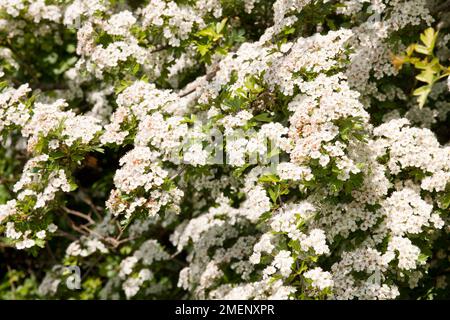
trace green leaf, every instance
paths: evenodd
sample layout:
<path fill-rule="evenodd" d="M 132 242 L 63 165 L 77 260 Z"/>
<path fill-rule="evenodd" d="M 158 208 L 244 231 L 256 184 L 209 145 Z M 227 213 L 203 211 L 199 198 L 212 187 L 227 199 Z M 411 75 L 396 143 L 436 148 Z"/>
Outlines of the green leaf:
<path fill-rule="evenodd" d="M 100 153 L 104 153 L 104 149 L 101 147 L 94 147 L 93 150 Z"/>
<path fill-rule="evenodd" d="M 197 49 L 201 56 L 205 56 L 208 53 L 211 46 L 210 44 L 205 44 L 203 45 L 199 45 L 198 44 Z"/>
<path fill-rule="evenodd" d="M 280 181 L 280 179 L 276 176 L 272 174 L 267 174 L 269 175 L 264 175 L 260 177 L 258 181 L 262 183 L 276 183 Z"/>
<path fill-rule="evenodd" d="M 217 34 L 221 34 L 223 30 L 226 25 L 228 19 L 226 18 L 224 18 L 221 22 L 216 25 L 216 30 Z"/>
<path fill-rule="evenodd" d="M 116 95 L 117 94 L 119 94 L 123 91 L 129 86 L 131 85 L 131 82 L 126 80 L 122 80 L 119 85 L 115 90 Z"/>
<path fill-rule="evenodd" d="M 426 69 L 428 66 L 428 61 L 426 60 L 421 60 L 418 58 L 411 58 L 410 61 L 416 68 L 421 69 Z"/>
<path fill-rule="evenodd" d="M 273 203 L 276 203 L 279 195 L 279 187 L 275 189 L 277 190 L 271 188 L 268 190 L 269 194 L 270 197 Z"/>
<path fill-rule="evenodd" d="M 416 44 L 411 44 L 411 46 L 410 44 L 406 50 L 407 56 L 410 57 L 414 51 L 415 49 Z"/>
<path fill-rule="evenodd" d="M 415 51 L 422 54 L 429 55 L 430 53 L 429 49 L 426 47 L 422 45 L 417 44 L 415 47 Z"/>
<path fill-rule="evenodd" d="M 422 42 L 429 51 L 430 54 L 433 51 L 438 34 L 432 27 L 428 28 L 420 35 L 420 38 Z"/>
<path fill-rule="evenodd" d="M 290 27 L 286 28 L 283 32 L 286 36 L 287 35 L 295 33 L 296 29 L 293 27 L 288 28 Z"/>
<path fill-rule="evenodd" d="M 1 91 L 8 86 L 8 82 L 6 81 L 1 81 L 0 84 L 0 91 Z"/>
<path fill-rule="evenodd" d="M 70 187 L 70 191 L 73 191 L 77 189 L 78 187 L 78 185 L 76 183 L 72 182 L 69 183 Z"/>
<path fill-rule="evenodd" d="M 416 79 L 431 85 L 434 81 L 435 73 L 430 67 L 421 72 L 420 74 L 416 76 Z"/>
<path fill-rule="evenodd" d="M 420 253 L 418 258 L 418 262 L 421 263 L 425 263 L 429 257 L 429 256 L 423 253 Z"/>
<path fill-rule="evenodd" d="M 272 122 L 273 120 L 269 115 L 268 113 L 262 113 L 260 114 L 259 114 L 253 117 L 252 119 L 260 122 Z"/>
<path fill-rule="evenodd" d="M 44 248 L 46 244 L 45 240 L 41 239 L 35 239 L 35 243 L 38 247 L 43 248 Z"/>
<path fill-rule="evenodd" d="M 450 204 L 450 193 L 448 193 L 443 195 L 439 198 L 440 206 L 441 208 L 445 210 L 445 209 L 449 208 Z"/>
<path fill-rule="evenodd" d="M 289 241 L 288 246 L 295 250 L 295 251 L 300 252 L 302 251 L 299 241 L 294 240 L 290 240 L 292 241 Z"/>
<path fill-rule="evenodd" d="M 260 219 L 261 221 L 265 221 L 269 219 L 270 217 L 271 219 L 272 213 L 271 211 L 268 211 L 264 213 L 260 216 L 259 220 Z"/>
<path fill-rule="evenodd" d="M 415 90 L 414 89 L 413 95 L 418 96 L 418 101 L 420 109 L 421 108 L 423 107 L 426 101 L 427 97 L 431 90 L 431 86 L 430 85 L 426 85 L 418 88 Z"/>
<path fill-rule="evenodd" d="M 57 151 L 56 151 L 50 154 L 50 159 L 54 160 L 62 158 L 66 155 L 65 154 L 63 151 L 59 150 Z"/>
<path fill-rule="evenodd" d="M 206 28 L 202 30 L 200 30 L 197 34 L 198 36 L 212 38 L 216 35 L 215 31 L 213 30 L 209 27 L 207 28 Z"/>
<path fill-rule="evenodd" d="M 140 64 L 136 63 L 133 68 L 132 70 L 132 74 L 135 75 L 138 73 L 140 68 Z"/>

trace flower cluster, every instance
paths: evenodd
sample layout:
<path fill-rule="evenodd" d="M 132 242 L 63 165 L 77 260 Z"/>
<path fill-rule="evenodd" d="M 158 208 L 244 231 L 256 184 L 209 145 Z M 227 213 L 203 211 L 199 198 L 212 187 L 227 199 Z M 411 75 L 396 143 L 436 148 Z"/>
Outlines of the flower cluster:
<path fill-rule="evenodd" d="M 85 0 L 56 1 L 18 0 L 0 2 L 0 255 L 5 255 L 7 271 L 0 268 L 0 298 L 16 288 L 9 283 L 27 280 L 26 298 L 129 299 L 345 299 L 448 298 L 450 178 L 449 110 L 448 54 L 449 26 L 439 22 L 441 1 L 367 0 L 318 1 L 296 0 L 194 1 L 160 0 L 133 1 Z M 67 268 L 80 268 L 82 290 L 70 290 Z M 32 262 L 22 278 L 11 281 L 12 271 L 24 267 L 13 259 L 19 256 Z M 428 84 L 412 91 L 413 77 Z M 425 28 L 438 23 L 440 33 Z M 403 66 L 409 63 L 422 71 Z M 411 52 L 425 56 L 422 61 Z"/>

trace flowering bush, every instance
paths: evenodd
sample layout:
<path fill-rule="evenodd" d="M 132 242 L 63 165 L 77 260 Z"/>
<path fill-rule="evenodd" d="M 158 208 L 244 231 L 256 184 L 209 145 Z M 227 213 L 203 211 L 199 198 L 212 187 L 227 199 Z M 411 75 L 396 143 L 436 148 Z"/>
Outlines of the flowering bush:
<path fill-rule="evenodd" d="M 450 93 L 450 6 L 448 1 L 404 0 L 135 0 L 1 0 L 0 5 L 0 257 L 0 298 L 153 299 L 436 299 L 449 297 L 450 265 L 450 133 L 449 129 Z"/>

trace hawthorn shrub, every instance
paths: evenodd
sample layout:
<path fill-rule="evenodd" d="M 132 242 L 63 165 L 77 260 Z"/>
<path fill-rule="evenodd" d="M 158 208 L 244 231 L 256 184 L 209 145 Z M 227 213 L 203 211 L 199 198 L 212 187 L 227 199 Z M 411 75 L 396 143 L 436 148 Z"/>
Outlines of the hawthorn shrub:
<path fill-rule="evenodd" d="M 450 160 L 449 99 L 450 49 L 450 5 L 449 1 L 403 0 L 135 0 L 0 0 L 0 299 L 386 299 L 449 299 L 450 264 L 449 253 Z"/>

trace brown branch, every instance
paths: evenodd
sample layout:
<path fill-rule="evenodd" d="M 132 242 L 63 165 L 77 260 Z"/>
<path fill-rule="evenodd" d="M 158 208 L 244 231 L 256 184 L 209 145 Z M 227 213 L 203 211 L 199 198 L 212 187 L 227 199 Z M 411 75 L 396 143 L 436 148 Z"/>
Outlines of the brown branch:
<path fill-rule="evenodd" d="M 87 220 L 89 225 L 95 224 L 95 221 L 88 215 L 87 215 L 75 210 L 67 208 L 67 207 L 64 206 L 61 208 L 69 214 L 73 214 L 72 215 L 80 217 L 86 220 L 86 222 Z"/>
<path fill-rule="evenodd" d="M 171 47 L 167 45 L 163 45 L 165 46 L 162 46 L 151 51 L 149 52 L 152 53 L 156 53 L 167 49 Z"/>
<path fill-rule="evenodd" d="M 56 236 L 59 236 L 64 237 L 72 241 L 75 241 L 79 239 L 75 236 L 69 233 L 62 230 L 57 230 L 55 233 Z"/>
<path fill-rule="evenodd" d="M 88 233 L 80 227 L 78 226 L 69 218 L 70 223 L 70 227 L 77 232 L 81 234 L 86 236 L 90 234 Z"/>
<path fill-rule="evenodd" d="M 187 86 L 180 92 L 179 97 L 182 98 L 187 96 L 196 91 L 199 85 L 200 84 L 198 84 L 193 87 L 193 88 L 188 90 L 188 86 Z M 206 82 L 212 80 L 220 69 L 218 65 L 214 67 L 212 71 L 205 75 Z M 184 91 L 187 90 L 189 91 Z"/>
<path fill-rule="evenodd" d="M 14 246 L 4 243 L 0 243 L 0 248 L 13 248 Z"/>
<path fill-rule="evenodd" d="M 85 225 L 81 225 L 80 227 L 89 233 L 96 236 L 101 239 L 107 243 L 109 243 L 113 249 L 117 248 L 120 244 L 133 240 L 135 238 L 128 238 L 121 240 L 120 240 L 117 238 L 110 237 L 108 236 L 104 236 L 95 231 L 90 229 Z"/>
<path fill-rule="evenodd" d="M 36 84 L 32 84 L 31 87 L 34 90 L 49 91 L 56 90 L 67 90 L 68 88 L 67 86 L 61 83 L 34 83 Z"/>
<path fill-rule="evenodd" d="M 80 197 L 81 201 L 82 201 L 90 207 L 98 219 L 102 218 L 101 217 L 99 210 L 101 210 L 101 208 L 97 208 L 90 197 L 89 196 L 85 191 L 80 189 Z"/>
<path fill-rule="evenodd" d="M 46 249 L 50 256 L 53 262 L 56 261 L 55 255 L 54 254 L 48 242 L 46 244 Z"/>

